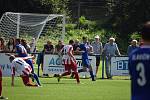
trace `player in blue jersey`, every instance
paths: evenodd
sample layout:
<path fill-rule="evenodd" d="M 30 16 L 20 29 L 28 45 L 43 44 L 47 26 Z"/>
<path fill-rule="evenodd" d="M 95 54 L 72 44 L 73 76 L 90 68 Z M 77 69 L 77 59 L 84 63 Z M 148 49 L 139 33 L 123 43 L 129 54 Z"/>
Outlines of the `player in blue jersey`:
<path fill-rule="evenodd" d="M 150 100 L 150 21 L 148 22 L 146 22 L 143 26 L 142 31 L 141 29 L 141 34 L 143 41 L 143 45 L 139 48 L 132 52 L 129 57 L 129 70 L 131 77 L 131 100 Z"/>
<path fill-rule="evenodd" d="M 82 54 L 82 61 L 83 69 L 78 70 L 79 74 L 81 72 L 85 72 L 88 70 L 86 70 L 88 67 L 90 75 L 92 79 L 92 81 L 95 81 L 95 76 L 94 78 L 92 67 L 89 61 L 88 54 L 90 50 L 90 48 L 87 42 L 88 42 L 87 37 L 83 37 L 82 40 L 83 38 L 83 43 L 79 45 L 78 49 L 77 47 L 77 52 L 81 52 Z"/>
<path fill-rule="evenodd" d="M 28 55 L 27 51 L 24 46 L 20 44 L 20 39 L 16 39 L 15 41 L 16 45 L 16 52 L 18 57 L 28 57 Z M 32 59 L 26 59 L 28 60 L 24 60 L 31 66 L 32 70 L 33 74 L 34 72 L 34 67 L 32 61 Z"/>

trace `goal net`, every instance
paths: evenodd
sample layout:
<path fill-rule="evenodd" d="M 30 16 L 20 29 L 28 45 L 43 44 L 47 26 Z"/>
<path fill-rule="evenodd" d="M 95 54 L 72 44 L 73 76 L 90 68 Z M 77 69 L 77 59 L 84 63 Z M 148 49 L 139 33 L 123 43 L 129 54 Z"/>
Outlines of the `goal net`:
<path fill-rule="evenodd" d="M 64 38 L 65 30 L 65 16 L 57 14 L 42 14 L 24 13 L 19 13 L 7 12 L 5 13 L 4 13 L 0 20 L 0 37 L 3 37 L 7 39 L 10 37 L 25 38 L 23 37 L 29 36 L 34 37 L 36 40 L 36 42 L 41 34 L 46 34 L 51 35 L 52 38 L 57 38 L 62 39 Z"/>

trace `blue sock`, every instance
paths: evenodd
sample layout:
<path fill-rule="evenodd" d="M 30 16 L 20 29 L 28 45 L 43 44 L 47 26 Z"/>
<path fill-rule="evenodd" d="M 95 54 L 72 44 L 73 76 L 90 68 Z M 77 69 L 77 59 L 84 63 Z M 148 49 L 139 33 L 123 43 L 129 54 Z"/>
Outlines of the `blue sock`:
<path fill-rule="evenodd" d="M 34 73 L 33 74 L 35 79 L 37 83 L 37 84 L 41 86 L 38 76 Z"/>
<path fill-rule="evenodd" d="M 96 80 L 94 78 L 93 71 L 89 71 L 90 73 L 90 77 L 91 75 L 92 81 Z"/>

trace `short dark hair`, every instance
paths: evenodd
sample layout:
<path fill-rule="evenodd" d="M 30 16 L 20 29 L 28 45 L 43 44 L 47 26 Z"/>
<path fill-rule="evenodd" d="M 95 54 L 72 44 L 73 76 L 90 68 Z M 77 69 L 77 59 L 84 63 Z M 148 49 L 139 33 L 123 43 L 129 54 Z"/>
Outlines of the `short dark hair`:
<path fill-rule="evenodd" d="M 150 41 L 150 21 L 147 21 L 147 22 L 143 24 L 142 28 L 140 34 L 141 32 L 142 39 L 145 40 Z"/>
<path fill-rule="evenodd" d="M 83 36 L 82 38 L 83 40 L 87 39 L 87 37 Z"/>
<path fill-rule="evenodd" d="M 21 40 L 18 38 L 14 41 L 20 44 Z"/>
<path fill-rule="evenodd" d="M 73 44 L 74 42 L 75 41 L 71 40 L 70 39 L 69 44 Z"/>
<path fill-rule="evenodd" d="M 14 60 L 15 58 L 14 54 L 13 56 L 12 54 L 9 58 L 9 60 Z"/>

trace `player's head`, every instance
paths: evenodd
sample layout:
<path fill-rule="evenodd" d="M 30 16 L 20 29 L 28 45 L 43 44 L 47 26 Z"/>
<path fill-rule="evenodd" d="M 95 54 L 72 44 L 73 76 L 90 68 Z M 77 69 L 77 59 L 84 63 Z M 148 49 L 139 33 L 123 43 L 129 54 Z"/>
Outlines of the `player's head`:
<path fill-rule="evenodd" d="M 74 43 L 73 39 L 72 41 L 71 39 L 69 42 L 70 45 L 73 45 Z"/>
<path fill-rule="evenodd" d="M 132 40 L 131 43 L 132 46 L 137 46 L 137 42 L 138 44 L 137 40 Z"/>
<path fill-rule="evenodd" d="M 20 44 L 21 40 L 18 38 L 19 39 L 15 39 L 15 44 Z"/>
<path fill-rule="evenodd" d="M 88 38 L 84 36 L 83 38 L 82 36 L 83 43 L 87 43 L 88 42 Z"/>
<path fill-rule="evenodd" d="M 100 39 L 100 38 L 97 34 L 95 37 L 96 42 L 97 41 L 101 40 Z"/>
<path fill-rule="evenodd" d="M 13 56 L 12 54 L 9 58 L 10 62 L 12 62 L 15 58 L 14 54 Z"/>
<path fill-rule="evenodd" d="M 62 40 L 58 40 L 58 45 L 63 45 L 63 41 Z"/>
<path fill-rule="evenodd" d="M 150 21 L 149 21 L 144 24 L 142 29 L 141 32 L 142 39 L 145 41 L 150 41 Z"/>
<path fill-rule="evenodd" d="M 111 37 L 110 39 L 109 37 L 109 43 L 112 44 L 115 42 L 115 38 Z"/>

